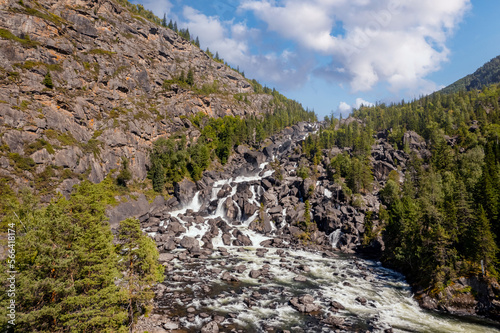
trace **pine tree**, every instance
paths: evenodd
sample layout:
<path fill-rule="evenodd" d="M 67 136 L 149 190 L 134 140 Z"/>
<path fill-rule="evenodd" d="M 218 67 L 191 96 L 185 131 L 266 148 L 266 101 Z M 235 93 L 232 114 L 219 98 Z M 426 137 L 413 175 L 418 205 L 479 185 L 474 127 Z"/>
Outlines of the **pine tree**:
<path fill-rule="evenodd" d="M 152 301 L 154 294 L 152 287 L 157 283 L 163 281 L 164 277 L 163 275 L 164 267 L 158 263 L 159 254 L 155 242 L 141 231 L 139 222 L 135 219 L 130 218 L 121 222 L 118 231 L 118 236 L 119 244 L 118 249 L 122 254 L 123 260 L 120 261 L 121 270 L 125 272 L 125 276 L 121 283 L 128 293 L 128 317 L 130 332 L 132 332 L 138 316 L 149 313 L 152 309 Z"/>
<path fill-rule="evenodd" d="M 163 20 L 162 18 L 161 24 L 163 27 L 167 27 L 167 22 L 166 13 L 164 13 Z"/>
<path fill-rule="evenodd" d="M 197 36 L 195 40 L 195 44 L 199 49 L 200 47 L 200 42 L 198 36 Z"/>
<path fill-rule="evenodd" d="M 107 188 L 113 184 L 110 178 L 95 186 L 87 181 L 80 184 L 68 200 L 60 197 L 45 208 L 37 209 L 21 209 L 18 215 L 21 219 L 16 223 L 20 226 L 17 240 L 16 257 L 18 274 L 17 279 L 17 314 L 18 322 L 15 328 L 21 331 L 46 331 L 50 332 L 73 331 L 79 332 L 104 331 L 125 332 L 127 316 L 123 306 L 126 302 L 126 294 L 115 285 L 115 281 L 119 276 L 118 267 L 118 259 L 114 251 L 113 238 L 105 213 L 105 206 L 114 200 Z M 3 292 L 0 296 L 3 305 L 6 300 Z M 22 211 L 31 210 L 28 214 Z"/>
<path fill-rule="evenodd" d="M 47 71 L 47 74 L 46 74 L 42 83 L 44 85 L 48 88 L 52 89 L 53 87 L 53 83 L 50 71 Z"/>
<path fill-rule="evenodd" d="M 479 264 L 479 261 L 483 260 L 484 267 L 491 273 L 496 274 L 495 271 L 494 265 L 497 261 L 496 257 L 496 253 L 498 253 L 498 248 L 494 240 L 494 236 L 491 230 L 491 226 L 485 211 L 482 206 L 479 206 L 478 213 L 476 219 L 475 228 L 473 236 L 475 253 L 473 258 L 476 260 L 476 264 Z"/>
<path fill-rule="evenodd" d="M 171 18 L 168 24 L 168 28 L 172 29 L 173 30 L 174 29 L 174 25 L 172 20 Z"/>
<path fill-rule="evenodd" d="M 187 74 L 186 83 L 190 85 L 191 86 L 195 85 L 194 84 L 194 73 L 192 68 L 190 67 L 188 72 Z"/>

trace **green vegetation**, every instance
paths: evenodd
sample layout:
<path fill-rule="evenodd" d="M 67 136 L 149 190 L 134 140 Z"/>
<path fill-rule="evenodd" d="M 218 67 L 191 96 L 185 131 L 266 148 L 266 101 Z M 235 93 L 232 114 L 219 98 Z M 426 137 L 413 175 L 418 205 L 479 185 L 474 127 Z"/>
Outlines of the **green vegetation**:
<path fill-rule="evenodd" d="M 172 184 L 180 181 L 188 175 L 194 180 L 200 180 L 203 171 L 207 169 L 211 162 L 217 158 L 221 164 L 226 164 L 235 147 L 244 143 L 251 145 L 260 145 L 264 138 L 277 132 L 286 127 L 301 121 L 313 121 L 317 118 L 314 112 L 304 110 L 299 103 L 287 99 L 277 93 L 275 94 L 283 103 L 274 102 L 274 112 L 265 114 L 262 120 L 254 116 L 243 119 L 238 117 L 226 116 L 222 118 L 210 118 L 200 113 L 192 119 L 192 123 L 200 128 L 201 135 L 196 143 L 188 142 L 184 136 L 158 139 L 155 143 L 151 155 L 151 167 L 148 176 L 153 182 L 154 189 L 158 192 L 162 192 L 166 184 Z"/>
<path fill-rule="evenodd" d="M 88 54 L 99 55 L 106 55 L 110 56 L 116 54 L 116 52 L 106 50 L 98 48 L 97 48 L 89 51 Z"/>
<path fill-rule="evenodd" d="M 16 331 L 31 332 L 35 331 L 56 332 L 129 332 L 139 315 L 146 313 L 151 307 L 152 295 L 151 288 L 155 283 L 163 280 L 162 266 L 157 263 L 158 254 L 154 241 L 142 234 L 138 221 L 129 219 L 121 222 L 118 234 L 118 245 L 114 246 L 113 237 L 105 213 L 105 205 L 117 203 L 112 194 L 113 183 L 108 179 L 98 184 L 92 184 L 86 181 L 77 186 L 69 199 L 58 197 L 45 207 L 39 206 L 33 196 L 24 191 L 20 203 L 4 185 L 0 184 L 3 226 L 16 230 Z M 0 326 L 4 332 L 9 328 L 6 314 L 9 301 L 6 290 L 7 285 L 3 282 L 0 286 Z M 7 281 L 7 260 L 4 260 L 0 276 L 3 281 Z"/>
<path fill-rule="evenodd" d="M 446 95 L 438 93 L 416 100 L 387 106 L 383 104 L 372 107 L 363 107 L 353 112 L 354 116 L 364 121 L 366 126 L 378 131 L 392 129 L 388 138 L 394 146 L 409 151 L 408 143 L 404 141 L 403 134 L 411 129 L 423 137 L 432 153 L 431 157 L 423 159 L 411 151 L 410 159 L 406 164 L 404 183 L 400 185 L 399 178 L 394 172 L 379 195 L 388 209 L 379 211 L 380 218 L 383 222 L 385 246 L 384 260 L 402 271 L 412 280 L 435 291 L 440 290 L 456 277 L 481 274 L 481 260 L 489 277 L 498 278 L 498 249 L 500 238 L 500 111 L 499 103 L 500 85 L 492 85 L 479 90 L 463 91 Z"/>
<path fill-rule="evenodd" d="M 66 146 L 68 145 L 72 145 L 77 144 L 77 141 L 70 132 L 61 133 L 61 132 L 54 130 L 50 129 L 46 129 L 44 133 L 49 139 L 54 139 L 58 140 L 61 144 Z"/>
<path fill-rule="evenodd" d="M 27 145 L 24 149 L 24 153 L 29 156 L 35 152 L 45 148 L 49 154 L 53 154 L 55 153 L 54 149 L 50 143 L 45 140 L 41 139 L 37 139 L 36 141 L 32 143 Z"/>
<path fill-rule="evenodd" d="M 459 80 L 445 88 L 440 91 L 441 94 L 456 93 L 463 90 L 468 91 L 476 89 L 481 89 L 486 85 L 496 84 L 500 83 L 500 56 L 498 56 L 491 60 L 473 73 Z"/>
<path fill-rule="evenodd" d="M 128 182 L 132 179 L 132 174 L 129 168 L 129 160 L 123 157 L 122 160 L 122 168 L 116 179 L 117 184 L 120 186 L 126 187 Z"/>
<path fill-rule="evenodd" d="M 16 36 L 12 33 L 6 29 L 0 28 L 0 38 L 12 40 L 21 43 L 24 47 L 33 48 L 31 47 L 35 47 L 40 43 L 30 40 L 30 39 L 28 35 L 24 36 L 24 38 L 20 38 Z"/>
<path fill-rule="evenodd" d="M 37 61 L 28 60 L 23 63 L 18 63 L 14 64 L 14 67 L 30 70 L 36 67 L 41 66 L 45 67 L 47 70 L 52 71 L 62 71 L 63 69 L 61 64 L 57 63 L 53 64 L 49 64 L 38 61 Z"/>
<path fill-rule="evenodd" d="M 20 2 L 21 6 L 24 8 L 20 9 L 14 9 L 15 13 L 16 12 L 22 13 L 26 15 L 35 16 L 45 20 L 53 23 L 58 26 L 62 26 L 65 22 L 62 18 L 52 13 L 48 12 L 42 12 L 34 8 L 29 7 L 24 4 Z M 42 6 L 35 2 L 35 5 L 40 9 L 45 10 Z"/>
<path fill-rule="evenodd" d="M 164 267 L 158 263 L 159 254 L 157 250 L 155 241 L 142 233 L 139 222 L 135 219 L 130 218 L 120 222 L 118 233 L 119 244 L 117 249 L 120 253 L 124 253 L 123 260 L 119 262 L 119 267 L 122 272 L 126 272 L 120 286 L 128 291 L 128 320 L 130 331 L 133 331 L 134 326 L 139 316 L 144 314 L 148 315 L 151 311 L 153 307 L 152 300 L 154 297 L 154 293 L 151 288 L 155 283 L 164 281 Z"/>
<path fill-rule="evenodd" d="M 46 86 L 47 88 L 52 89 L 54 87 L 50 71 L 48 71 L 44 78 L 44 81 L 43 79 L 42 84 Z"/>
<path fill-rule="evenodd" d="M 8 155 L 12 162 L 11 164 L 13 165 L 14 169 L 18 172 L 29 171 L 33 171 L 36 164 L 35 163 L 32 158 L 28 157 L 21 156 L 20 154 L 16 153 L 11 153 Z"/>

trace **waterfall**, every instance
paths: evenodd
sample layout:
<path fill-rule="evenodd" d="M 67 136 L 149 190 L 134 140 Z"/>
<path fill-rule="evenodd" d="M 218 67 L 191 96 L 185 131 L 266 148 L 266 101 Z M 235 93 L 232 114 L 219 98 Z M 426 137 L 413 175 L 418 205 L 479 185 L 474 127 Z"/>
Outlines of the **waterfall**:
<path fill-rule="evenodd" d="M 340 238 L 341 234 L 341 229 L 339 228 L 332 232 L 328 237 L 332 246 L 332 248 L 336 249 L 337 248 L 337 244 Z"/>

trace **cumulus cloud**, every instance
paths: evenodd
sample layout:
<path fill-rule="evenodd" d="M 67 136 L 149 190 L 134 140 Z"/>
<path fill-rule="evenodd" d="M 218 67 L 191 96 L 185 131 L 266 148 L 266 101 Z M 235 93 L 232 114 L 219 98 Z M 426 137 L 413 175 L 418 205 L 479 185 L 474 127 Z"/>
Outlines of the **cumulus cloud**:
<path fill-rule="evenodd" d="M 340 102 L 336 113 L 343 116 L 344 117 L 348 115 L 352 110 L 352 106 L 351 106 L 345 102 Z"/>
<path fill-rule="evenodd" d="M 235 22 L 231 20 L 224 21 L 218 16 L 208 16 L 189 6 L 184 6 L 183 11 L 183 16 L 186 20 L 180 25 L 189 28 L 191 35 L 199 37 L 202 49 L 209 48 L 214 54 L 216 50 L 223 59 L 233 65 L 242 65 L 241 69 L 251 73 L 253 77 L 260 78 L 279 85 L 283 88 L 297 88 L 303 85 L 307 79 L 309 73 L 314 67 L 312 56 L 306 52 L 287 49 L 280 51 L 272 51 L 253 54 L 250 49 L 251 43 L 259 43 L 262 39 L 262 32 L 254 28 L 250 28 L 243 22 Z"/>
<path fill-rule="evenodd" d="M 169 0 L 140 0 L 142 1 L 136 0 L 138 1 L 131 1 L 134 3 L 141 3 L 146 9 L 150 10 L 157 16 L 161 18 L 163 18 L 164 13 L 165 14 L 169 17 L 170 12 L 173 6 L 172 5 Z"/>
<path fill-rule="evenodd" d="M 240 10 L 252 11 L 259 19 L 267 23 L 268 30 L 275 32 L 288 39 L 298 43 L 303 48 L 331 56 L 332 62 L 328 65 L 316 70 L 315 74 L 336 82 L 349 82 L 353 92 L 371 90 L 379 82 L 387 83 L 394 92 L 406 89 L 423 93 L 431 91 L 436 88 L 433 83 L 425 79 L 427 75 L 439 69 L 450 53 L 445 42 L 470 7 L 470 0 L 452 0 L 446 1 L 424 0 L 381 0 L 377 1 L 361 0 L 313 0 L 306 3 L 301 0 L 246 0 L 240 6 Z M 341 23 L 342 29 L 337 29 Z"/>
<path fill-rule="evenodd" d="M 184 23 L 190 30 L 191 34 L 199 37 L 203 47 L 206 48 L 208 46 L 212 52 L 218 51 L 228 61 L 233 63 L 243 58 L 248 52 L 248 46 L 246 42 L 246 35 L 248 31 L 244 25 L 240 24 L 231 25 L 231 22 L 221 22 L 217 16 L 207 16 L 189 6 L 184 6 L 183 15 L 188 21 Z M 231 29 L 236 38 L 230 38 Z"/>
<path fill-rule="evenodd" d="M 374 106 L 374 104 L 365 100 L 361 98 L 356 98 L 354 105 L 350 105 L 344 101 L 340 102 L 337 108 L 336 113 L 343 116 L 344 117 L 348 116 L 352 111 L 354 109 L 358 109 L 362 106 L 367 106 L 365 107 Z"/>

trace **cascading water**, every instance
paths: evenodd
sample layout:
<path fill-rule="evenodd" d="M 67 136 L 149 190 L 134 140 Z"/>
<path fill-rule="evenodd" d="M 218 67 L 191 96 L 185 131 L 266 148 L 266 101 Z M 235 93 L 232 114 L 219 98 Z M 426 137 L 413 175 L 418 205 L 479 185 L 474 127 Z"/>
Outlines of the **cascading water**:
<path fill-rule="evenodd" d="M 336 249 L 337 247 L 337 245 L 341 235 L 341 229 L 339 228 L 332 232 L 328 237 L 330 242 L 332 246 L 332 248 Z"/>
<path fill-rule="evenodd" d="M 211 237 L 212 250 L 186 258 L 184 249 L 174 249 L 167 260 L 167 279 L 157 300 L 156 313 L 175 320 L 185 332 L 197 332 L 210 322 L 216 322 L 223 332 L 279 332 L 286 330 L 293 332 L 363 332 L 367 331 L 384 332 L 450 332 L 500 332 L 496 324 L 486 321 L 468 321 L 462 318 L 448 317 L 422 310 L 412 296 L 412 291 L 402 275 L 383 267 L 377 262 L 360 259 L 355 256 L 336 253 L 315 253 L 289 248 L 285 240 L 280 249 L 269 246 L 286 222 L 286 208 L 277 212 L 279 228 L 272 223 L 270 232 L 264 235 L 249 227 L 259 219 L 260 204 L 258 199 L 264 192 L 260 181 L 271 175 L 274 170 L 265 170 L 267 164 L 262 164 L 254 174 L 214 182 L 203 203 L 201 192 L 196 192 L 191 202 L 180 209 L 170 213 L 171 217 L 179 222 L 186 230 L 177 238 L 192 237 L 204 245 L 211 221 L 225 222 L 232 230 L 225 231 L 222 225 Z M 244 209 L 233 198 L 232 203 L 238 207 L 235 221 L 227 217 L 224 204 L 227 199 L 235 196 L 239 184 L 245 185 L 248 190 L 247 202 L 258 207 L 249 217 L 242 213 Z M 311 296 L 314 312 L 303 311 L 293 300 L 306 294 Z M 233 246 L 238 232 L 250 239 L 252 246 Z M 340 227 L 328 236 L 332 248 L 336 248 L 342 233 Z M 209 213 L 203 210 L 204 204 L 219 200 Z M 167 219 L 160 223 L 160 228 L 167 228 L 172 222 Z M 231 188 L 218 198 L 218 194 L 224 186 Z M 223 239 L 224 233 L 230 237 L 230 246 Z M 332 194 L 328 189 L 323 192 L 328 199 Z M 204 223 L 196 223 L 201 217 Z"/>

